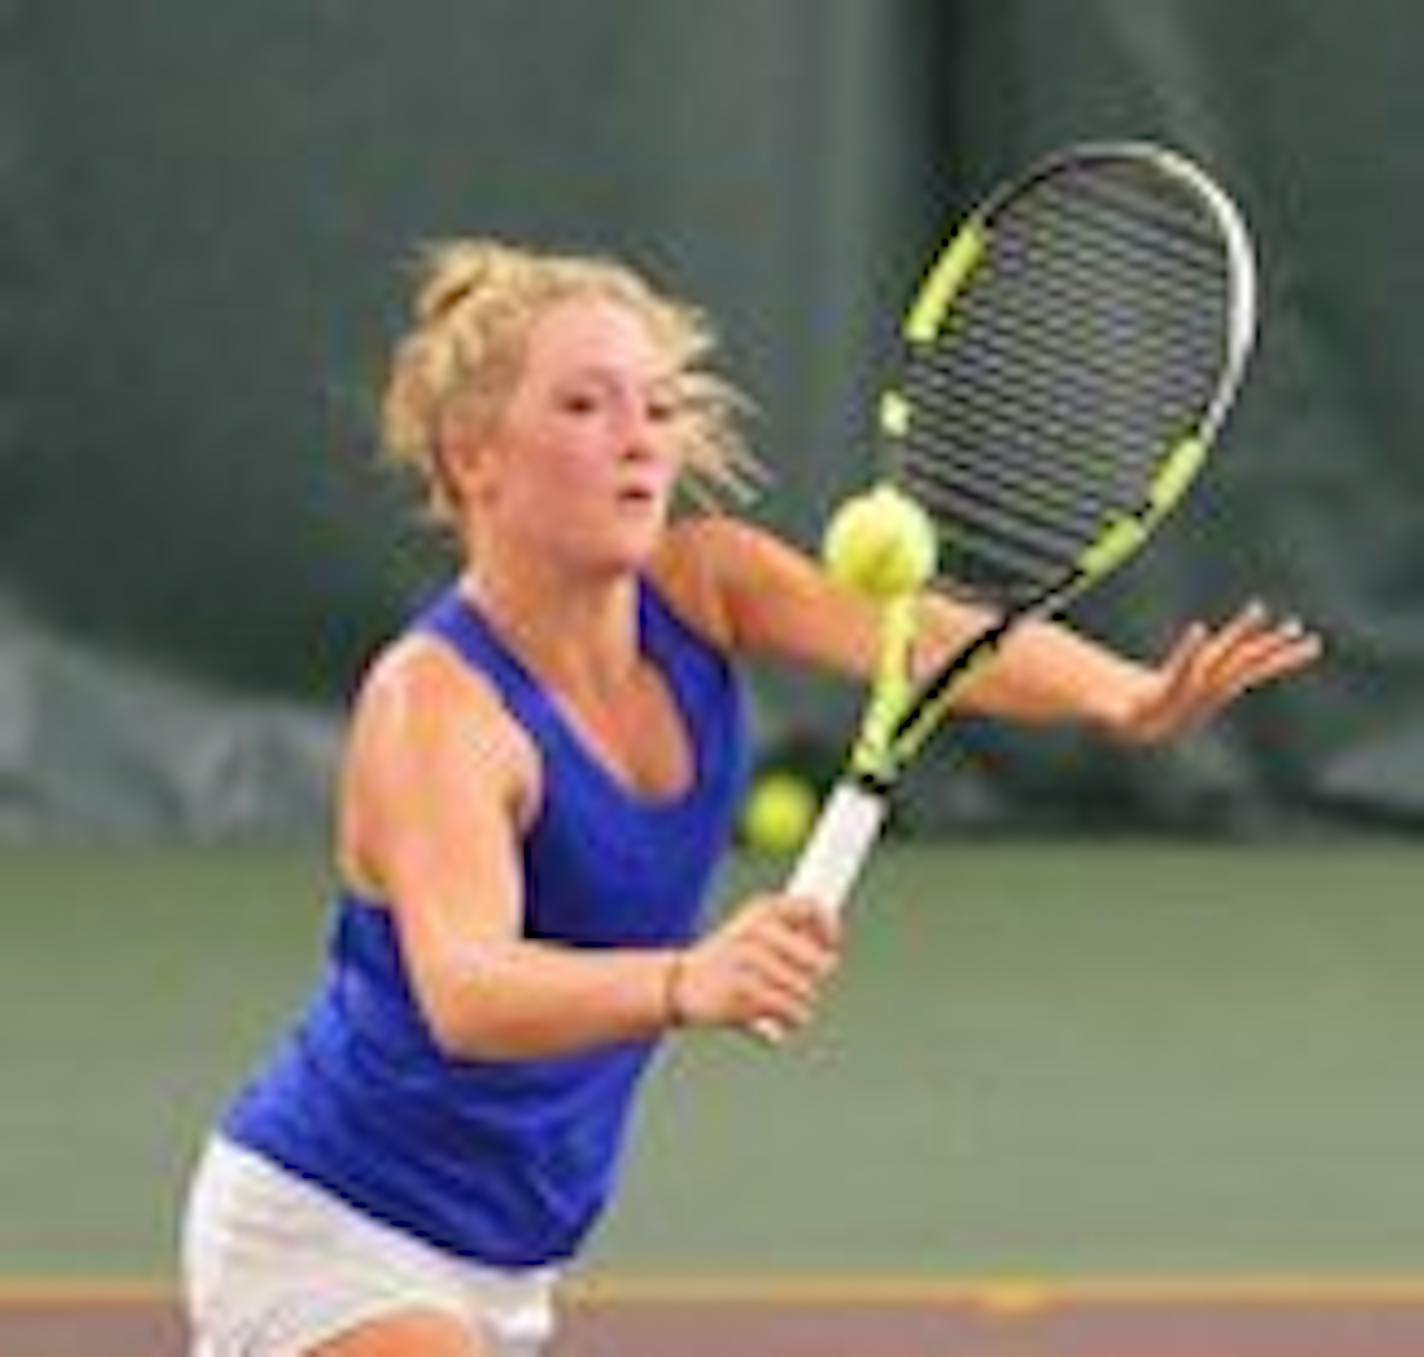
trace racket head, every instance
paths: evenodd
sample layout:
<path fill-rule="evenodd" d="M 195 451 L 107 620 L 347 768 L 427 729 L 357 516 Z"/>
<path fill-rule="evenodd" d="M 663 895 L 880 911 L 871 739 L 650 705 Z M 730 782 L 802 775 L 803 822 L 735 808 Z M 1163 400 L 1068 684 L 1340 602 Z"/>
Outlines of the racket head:
<path fill-rule="evenodd" d="M 1256 329 L 1257 270 L 1248 230 L 1231 198 L 1202 168 L 1176 152 L 1145 142 L 1079 144 L 1044 159 L 990 195 L 935 257 L 903 320 L 903 374 L 880 400 L 879 422 L 885 472 L 929 512 L 940 531 L 942 570 L 950 582 L 1007 607 L 1053 610 L 1129 557 L 1182 496 L 1203 463 L 1240 385 Z"/>

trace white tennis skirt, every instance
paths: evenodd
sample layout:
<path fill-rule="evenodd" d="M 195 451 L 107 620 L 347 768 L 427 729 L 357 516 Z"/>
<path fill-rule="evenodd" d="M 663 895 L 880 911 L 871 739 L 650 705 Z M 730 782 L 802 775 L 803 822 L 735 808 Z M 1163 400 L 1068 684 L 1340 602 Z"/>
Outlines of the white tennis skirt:
<path fill-rule="evenodd" d="M 501 1357 L 537 1357 L 553 1332 L 554 1267 L 507 1271 L 475 1265 L 375 1221 L 328 1192 L 252 1152 L 218 1137 L 207 1145 L 191 1188 L 183 1226 L 183 1262 L 185 1294 L 197 1357 L 296 1357 L 368 1321 L 416 1309 L 449 1315 L 475 1332 Z"/>

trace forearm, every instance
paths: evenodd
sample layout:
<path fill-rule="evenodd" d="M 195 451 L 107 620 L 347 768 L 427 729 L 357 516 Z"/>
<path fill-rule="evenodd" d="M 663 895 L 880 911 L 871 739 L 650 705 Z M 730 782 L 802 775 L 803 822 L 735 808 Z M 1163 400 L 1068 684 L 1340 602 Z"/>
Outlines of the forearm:
<path fill-rule="evenodd" d="M 966 687 L 961 701 L 965 711 L 1030 724 L 1047 724 L 1072 721 L 1111 731 L 1119 726 L 1151 680 L 1151 670 L 1054 622 L 1026 621 L 1015 626 L 1005 638 L 997 655 Z M 968 637 L 991 624 L 993 615 L 941 597 L 926 600 L 921 635 L 916 647 L 916 669 L 922 673 L 933 669 L 940 661 L 964 645 Z"/>
<path fill-rule="evenodd" d="M 726 520 L 704 523 L 699 548 L 712 558 L 736 648 L 865 679 L 873 674 L 878 649 L 879 605 L 834 582 L 809 558 L 757 529 Z M 1151 679 L 1149 670 L 1055 623 L 1027 622 L 1015 628 L 996 657 L 967 687 L 962 700 L 966 710 L 1027 723 L 1045 724 L 1071 720 L 1114 731 Z M 992 610 L 942 594 L 926 596 L 916 651 L 916 671 L 925 673 L 993 623 Z"/>
<path fill-rule="evenodd" d="M 516 940 L 493 940 L 465 945 L 441 960 L 439 976 L 427 974 L 418 986 L 429 1024 L 441 1049 L 454 1058 L 511 1061 L 555 1057 L 599 1046 L 651 1038 L 675 1024 L 678 1016 L 675 990 L 677 951 L 632 949 L 597 951 Z"/>

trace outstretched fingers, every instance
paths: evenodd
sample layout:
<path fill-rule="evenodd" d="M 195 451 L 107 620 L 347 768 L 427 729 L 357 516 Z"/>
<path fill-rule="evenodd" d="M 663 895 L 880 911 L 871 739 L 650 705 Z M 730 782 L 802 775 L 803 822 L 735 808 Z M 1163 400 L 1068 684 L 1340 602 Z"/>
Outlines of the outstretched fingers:
<path fill-rule="evenodd" d="M 1250 603 L 1203 647 L 1196 699 L 1204 717 L 1211 714 L 1248 690 L 1294 673 L 1318 659 L 1324 646 L 1318 634 L 1308 631 L 1297 617 L 1272 621 L 1263 604 Z"/>
<path fill-rule="evenodd" d="M 1156 687 L 1127 722 L 1126 735 L 1142 741 L 1160 740 L 1202 724 L 1247 691 L 1299 671 L 1318 659 L 1324 647 L 1319 635 L 1305 628 L 1298 618 L 1273 619 L 1263 604 L 1253 600 L 1216 631 L 1195 622 L 1184 631 L 1158 670 Z"/>

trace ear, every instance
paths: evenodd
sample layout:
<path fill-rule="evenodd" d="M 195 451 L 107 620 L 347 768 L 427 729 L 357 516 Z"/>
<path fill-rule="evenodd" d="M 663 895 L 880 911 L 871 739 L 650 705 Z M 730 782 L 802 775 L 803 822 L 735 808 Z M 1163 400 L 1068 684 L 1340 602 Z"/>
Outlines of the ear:
<path fill-rule="evenodd" d="M 457 400 L 443 415 L 439 432 L 441 472 L 449 492 L 459 504 L 487 503 L 496 492 L 499 454 L 486 429 Z"/>

